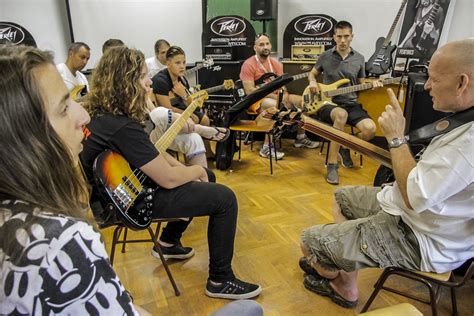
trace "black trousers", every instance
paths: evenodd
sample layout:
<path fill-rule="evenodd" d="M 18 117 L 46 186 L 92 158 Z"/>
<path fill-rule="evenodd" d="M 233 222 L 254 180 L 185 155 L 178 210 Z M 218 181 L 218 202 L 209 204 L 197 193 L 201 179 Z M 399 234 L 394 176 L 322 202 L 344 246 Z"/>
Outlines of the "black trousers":
<path fill-rule="evenodd" d="M 234 278 L 234 276 L 231 265 L 233 254 L 238 208 L 237 200 L 233 191 L 227 187 L 223 185 L 215 183 L 215 177 L 211 170 L 207 170 L 210 182 L 190 182 L 173 189 L 167 189 L 161 188 L 157 190 L 154 196 L 153 211 L 153 216 L 157 218 L 190 217 L 209 216 L 208 229 L 208 242 L 210 259 L 209 270 L 209 279 L 213 281 L 220 282 L 230 280 Z M 161 241 L 173 244 L 178 244 L 183 233 L 191 221 L 178 221 L 168 223 L 164 229 L 160 239 Z"/>

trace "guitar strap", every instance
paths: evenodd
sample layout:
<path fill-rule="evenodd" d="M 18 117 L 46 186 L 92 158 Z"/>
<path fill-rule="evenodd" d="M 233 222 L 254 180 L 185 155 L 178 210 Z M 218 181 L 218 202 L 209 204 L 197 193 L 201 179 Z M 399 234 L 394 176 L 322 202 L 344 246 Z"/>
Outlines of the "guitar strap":
<path fill-rule="evenodd" d="M 435 122 L 422 127 L 411 132 L 406 136 L 410 144 L 415 144 L 428 145 L 434 137 L 447 133 L 458 127 L 470 122 L 474 121 L 474 105 L 468 109 L 461 112 L 455 113 L 451 115 L 441 119 Z"/>

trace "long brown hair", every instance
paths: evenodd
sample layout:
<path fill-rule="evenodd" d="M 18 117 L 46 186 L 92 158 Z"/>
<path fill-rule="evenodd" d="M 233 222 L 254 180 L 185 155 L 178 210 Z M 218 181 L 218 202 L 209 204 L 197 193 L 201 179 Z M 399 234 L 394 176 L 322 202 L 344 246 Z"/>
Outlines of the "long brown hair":
<path fill-rule="evenodd" d="M 2 46 L 0 50 L 0 172 L 0 199 L 21 200 L 48 210 L 72 216 L 81 216 L 81 205 L 78 198 L 85 195 L 83 184 L 74 169 L 74 160 L 68 147 L 63 142 L 50 123 L 47 114 L 45 105 L 33 71 L 38 67 L 49 64 L 54 65 L 52 54 L 32 47 L 20 46 Z"/>
<path fill-rule="evenodd" d="M 102 112 L 111 113 L 117 115 L 125 115 L 142 125 L 148 117 L 148 113 L 146 105 L 146 91 L 140 84 L 140 79 L 143 68 L 145 64 L 145 58 L 141 51 L 123 46 L 124 47 L 114 47 L 106 51 L 95 70 L 92 77 L 91 90 L 87 96 L 84 105 L 91 116 L 95 116 Z"/>

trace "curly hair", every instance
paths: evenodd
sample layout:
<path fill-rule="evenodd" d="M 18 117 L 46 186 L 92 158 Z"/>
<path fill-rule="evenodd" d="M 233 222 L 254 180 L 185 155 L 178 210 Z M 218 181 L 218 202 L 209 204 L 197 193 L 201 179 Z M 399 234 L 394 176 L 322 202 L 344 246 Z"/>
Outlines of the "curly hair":
<path fill-rule="evenodd" d="M 0 199 L 21 200 L 50 211 L 77 217 L 82 217 L 83 206 L 79 199 L 87 194 L 83 181 L 77 171 L 71 152 L 54 129 L 49 120 L 45 101 L 42 96 L 42 92 L 38 86 L 37 73 L 38 68 L 47 66 L 54 67 L 52 54 L 32 47 L 22 46 L 0 46 L 0 116 L 0 173 Z"/>
<path fill-rule="evenodd" d="M 110 48 L 102 57 L 92 76 L 91 89 L 84 102 L 84 106 L 92 117 L 100 115 L 102 113 L 111 113 L 115 115 L 124 115 L 143 125 L 148 118 L 148 113 L 146 103 L 146 90 L 141 86 L 140 81 L 143 67 L 145 66 L 145 57 L 141 51 L 123 46 Z"/>

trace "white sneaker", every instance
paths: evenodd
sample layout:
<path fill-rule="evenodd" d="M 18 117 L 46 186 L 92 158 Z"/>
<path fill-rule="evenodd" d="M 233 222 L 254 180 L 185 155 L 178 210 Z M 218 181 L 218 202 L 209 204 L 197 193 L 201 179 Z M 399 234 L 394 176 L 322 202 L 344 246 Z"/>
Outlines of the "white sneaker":
<path fill-rule="evenodd" d="M 270 153 L 270 147 L 265 145 L 261 148 L 261 149 L 259 153 L 261 157 L 268 158 Z M 286 154 L 282 153 L 284 152 L 276 151 L 276 158 L 277 160 L 281 160 L 284 156 Z M 272 157 L 274 158 L 275 156 L 275 150 L 273 147 L 271 150 Z"/>

